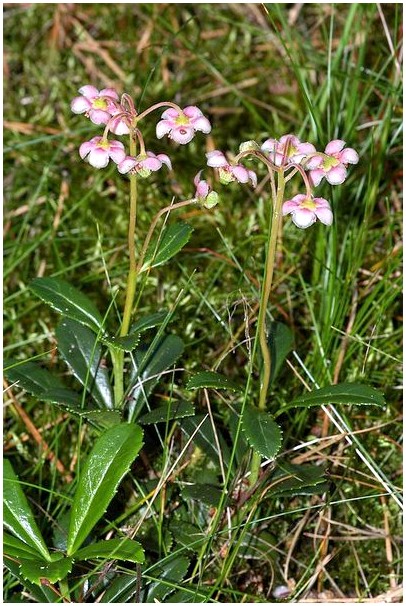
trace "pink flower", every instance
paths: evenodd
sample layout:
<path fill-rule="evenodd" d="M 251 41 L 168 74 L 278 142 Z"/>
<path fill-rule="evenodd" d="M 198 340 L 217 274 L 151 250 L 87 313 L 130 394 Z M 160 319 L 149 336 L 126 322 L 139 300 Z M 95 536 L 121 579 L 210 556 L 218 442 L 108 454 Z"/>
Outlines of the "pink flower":
<path fill-rule="evenodd" d="M 209 209 L 213 208 L 217 204 L 219 200 L 218 194 L 211 188 L 207 181 L 200 179 L 202 171 L 198 171 L 200 172 L 195 176 L 194 183 L 196 187 L 195 198 L 205 207 Z"/>
<path fill-rule="evenodd" d="M 243 165 L 238 164 L 234 165 L 229 164 L 226 158 L 222 152 L 218 150 L 214 150 L 214 151 L 206 153 L 208 167 L 209 166 L 219 169 L 220 180 L 223 184 L 227 184 L 233 181 L 237 181 L 241 183 L 246 183 L 250 180 L 254 188 L 257 184 L 257 177 L 254 171 L 246 169 Z"/>
<path fill-rule="evenodd" d="M 117 135 L 124 135 L 129 134 L 130 130 L 125 120 L 121 117 L 114 118 L 114 114 L 115 115 L 121 113 L 116 111 L 112 115 L 113 117 L 110 118 L 109 130 L 113 133 Z"/>
<path fill-rule="evenodd" d="M 74 98 L 71 104 L 71 108 L 74 113 L 79 114 L 84 113 L 94 124 L 107 124 L 113 114 L 118 112 L 117 107 L 114 101 L 118 102 L 119 97 L 116 91 L 111 88 L 107 88 L 100 91 L 91 85 L 86 85 L 78 89 L 82 96 Z"/>
<path fill-rule="evenodd" d="M 156 125 L 156 135 L 159 139 L 167 134 L 172 139 L 178 143 L 183 144 L 189 143 L 195 135 L 195 131 L 201 131 L 206 134 L 211 131 L 211 126 L 209 121 L 196 106 L 186 106 L 181 112 L 173 108 L 166 109 L 161 117 L 163 119 Z"/>
<path fill-rule="evenodd" d="M 117 164 L 121 162 L 125 157 L 125 150 L 123 145 L 120 141 L 111 140 L 113 141 L 105 140 L 100 136 L 95 136 L 89 141 L 83 143 L 79 149 L 79 153 L 82 159 L 87 159 L 92 166 L 99 169 L 107 166 L 110 159 Z"/>
<path fill-rule="evenodd" d="M 315 147 L 309 143 L 302 143 L 295 135 L 283 135 L 278 142 L 278 140 L 271 138 L 266 140 L 261 147 L 261 150 L 269 153 L 269 158 L 276 166 L 280 166 L 294 163 L 299 164 L 307 155 L 316 151 Z"/>
<path fill-rule="evenodd" d="M 318 219 L 323 223 L 327 225 L 331 225 L 333 220 L 333 216 L 329 202 L 323 198 L 314 198 L 313 196 L 309 197 L 303 194 L 298 194 L 291 199 L 285 202 L 282 207 L 282 213 L 284 216 L 288 214 L 292 214 L 292 219 L 296 226 L 303 229 L 308 227 L 311 225 Z"/>
<path fill-rule="evenodd" d="M 137 157 L 127 156 L 122 160 L 118 166 L 118 171 L 122 174 L 130 173 L 133 174 L 137 174 L 143 178 L 148 177 L 152 171 L 158 171 L 164 163 L 171 171 L 172 167 L 169 157 L 165 154 L 160 154 L 156 155 L 152 152 L 148 151 L 146 153 L 137 155 Z"/>
<path fill-rule="evenodd" d="M 308 161 L 305 168 L 310 170 L 309 175 L 314 186 L 318 185 L 324 177 L 332 185 L 340 184 L 345 181 L 347 174 L 347 169 L 348 164 L 357 164 L 359 160 L 359 156 L 355 150 L 351 148 L 344 148 L 346 142 L 342 140 L 332 140 L 326 147 L 324 152 L 325 156 L 315 156 Z"/>

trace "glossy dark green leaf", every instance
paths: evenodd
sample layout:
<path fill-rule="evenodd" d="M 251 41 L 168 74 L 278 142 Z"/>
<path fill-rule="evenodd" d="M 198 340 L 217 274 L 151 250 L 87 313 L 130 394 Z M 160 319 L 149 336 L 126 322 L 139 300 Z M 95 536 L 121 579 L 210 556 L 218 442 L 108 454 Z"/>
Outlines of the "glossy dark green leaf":
<path fill-rule="evenodd" d="M 174 590 L 178 588 L 180 583 L 186 575 L 189 567 L 190 562 L 188 558 L 183 555 L 174 554 L 169 558 L 167 558 L 155 566 L 149 569 L 148 574 L 156 578 L 157 580 L 149 583 L 142 593 L 141 598 L 141 603 L 152 603 L 161 602 Z"/>
<path fill-rule="evenodd" d="M 279 427 L 270 413 L 262 411 L 248 405 L 244 411 L 242 421 L 242 428 L 249 444 L 256 452 L 266 458 L 272 459 L 276 456 L 280 449 L 282 444 L 282 433 Z"/>
<path fill-rule="evenodd" d="M 4 491 L 4 497 L 3 520 L 5 527 L 30 548 L 35 550 L 40 558 L 51 561 L 51 556 L 47 548 L 41 533 L 37 525 L 30 507 L 16 475 L 9 460 L 5 459 L 3 465 Z"/>
<path fill-rule="evenodd" d="M 102 603 L 120 603 L 122 604 L 135 602 L 134 596 L 135 596 L 137 589 L 137 580 L 136 573 L 128 571 L 126 574 L 121 575 L 112 580 L 103 595 L 100 601 Z"/>
<path fill-rule="evenodd" d="M 309 465 L 300 465 L 294 464 L 284 461 L 278 463 L 277 467 L 269 480 L 269 484 L 275 484 L 275 487 L 267 493 L 267 498 L 274 498 L 282 496 L 295 496 L 301 494 L 313 494 L 323 492 L 329 487 L 326 481 L 325 470 L 323 466 Z"/>
<path fill-rule="evenodd" d="M 167 405 L 159 407 L 141 416 L 137 421 L 141 424 L 153 424 L 161 422 L 165 422 L 186 417 L 193 416 L 195 411 L 192 403 L 185 401 L 178 402 L 172 401 L 167 403 Z"/>
<path fill-rule="evenodd" d="M 131 334 L 123 337 L 107 336 L 102 339 L 102 342 L 109 346 L 122 351 L 129 352 L 133 351 L 138 345 L 140 341 L 140 334 Z"/>
<path fill-rule="evenodd" d="M 186 585 L 182 585 L 182 589 L 177 590 L 166 599 L 166 603 L 175 603 L 179 604 L 184 603 L 201 603 L 213 602 L 210 598 L 210 590 L 203 587 L 198 587 L 191 584 Z"/>
<path fill-rule="evenodd" d="M 374 405 L 384 407 L 385 403 L 384 398 L 380 392 L 374 388 L 363 384 L 351 383 L 340 383 L 309 392 L 285 405 L 278 413 L 278 415 L 292 408 L 318 406 L 329 404 L 360 405 Z"/>
<path fill-rule="evenodd" d="M 21 595 L 20 603 L 26 603 L 30 601 L 41 603 L 55 603 L 55 594 L 53 590 L 45 585 L 40 586 L 32 583 L 25 579 L 21 573 L 20 567 L 19 563 L 5 555 L 4 560 L 4 565 L 16 579 L 20 582 L 21 586 L 24 590 L 25 595 Z"/>
<path fill-rule="evenodd" d="M 67 282 L 58 278 L 44 277 L 46 278 L 37 278 L 32 281 L 30 285 L 31 291 L 58 312 L 65 316 L 77 321 L 87 326 L 96 333 L 103 332 L 101 315 L 91 300 L 80 291 Z"/>
<path fill-rule="evenodd" d="M 224 375 L 211 371 L 203 371 L 193 376 L 188 382 L 187 389 L 191 390 L 203 388 L 221 389 L 225 389 L 233 391 L 243 392 L 245 390 L 236 383 Z"/>
<path fill-rule="evenodd" d="M 167 311 L 159 311 L 142 317 L 131 324 L 130 331 L 131 334 L 141 333 L 152 328 L 162 325 L 168 317 L 168 315 L 171 313 Z"/>
<path fill-rule="evenodd" d="M 199 483 L 193 484 L 186 484 L 182 487 L 181 491 L 182 497 L 186 500 L 190 499 L 198 501 L 210 506 L 218 507 L 222 496 L 222 492 L 221 488 L 212 485 Z"/>
<path fill-rule="evenodd" d="M 269 325 L 268 343 L 271 355 L 271 382 L 273 382 L 279 373 L 283 363 L 290 352 L 293 348 L 294 341 L 293 334 L 289 327 L 282 323 L 274 321 Z"/>
<path fill-rule="evenodd" d="M 109 374 L 102 362 L 102 351 L 96 336 L 90 329 L 76 321 L 69 318 L 64 318 L 56 330 L 56 336 L 58 343 L 58 349 L 75 376 L 80 382 L 89 392 L 97 403 L 103 409 L 112 409 L 114 406 L 112 390 L 110 385 Z"/>
<path fill-rule="evenodd" d="M 160 265 L 166 262 L 180 251 L 190 239 L 193 228 L 184 222 L 175 222 L 166 227 L 158 242 L 152 242 L 148 248 L 141 271 L 143 271 Z"/>
<path fill-rule="evenodd" d="M 43 399 L 43 394 L 50 390 L 64 390 L 69 391 L 59 378 L 54 374 L 40 366 L 38 362 L 26 361 L 22 362 L 12 359 L 4 360 L 5 374 L 10 382 L 17 383 L 19 387 L 27 391 L 31 394 L 39 398 Z M 75 392 L 69 392 L 76 395 Z"/>
<path fill-rule="evenodd" d="M 35 561 L 31 560 L 20 560 L 20 570 L 22 577 L 37 585 L 42 585 L 42 580 L 45 579 L 51 583 L 55 583 L 63 579 L 71 572 L 73 564 L 73 559 L 68 557 L 57 556 L 53 555 L 54 561 L 50 562 L 43 560 L 39 560 Z"/>
<path fill-rule="evenodd" d="M 72 505 L 67 545 L 68 545 L 67 554 L 72 556 L 79 548 L 97 522 L 101 518 L 110 502 L 114 496 L 118 486 L 124 476 L 128 472 L 142 445 L 143 432 L 138 425 L 122 423 L 106 430 L 96 441 L 82 469 Z"/>
<path fill-rule="evenodd" d="M 3 550 L 4 554 L 17 559 L 21 558 L 26 559 L 31 559 L 38 560 L 39 554 L 37 549 L 35 549 L 20 539 L 15 536 L 11 535 L 7 533 L 3 533 Z"/>
<path fill-rule="evenodd" d="M 150 351 L 136 350 L 134 357 L 134 366 L 131 378 L 131 385 L 129 393 L 129 404 L 130 418 L 132 418 L 135 411 L 140 410 L 155 386 L 159 381 L 163 373 L 172 367 L 182 354 L 184 349 L 184 345 L 182 339 L 174 335 L 169 335 L 159 342 L 157 346 Z"/>
<path fill-rule="evenodd" d="M 75 552 L 75 561 L 86 560 L 100 558 L 108 560 L 121 560 L 136 563 L 143 563 L 145 559 L 144 551 L 140 543 L 134 540 L 127 538 L 118 538 L 114 539 L 101 541 L 94 543 Z"/>

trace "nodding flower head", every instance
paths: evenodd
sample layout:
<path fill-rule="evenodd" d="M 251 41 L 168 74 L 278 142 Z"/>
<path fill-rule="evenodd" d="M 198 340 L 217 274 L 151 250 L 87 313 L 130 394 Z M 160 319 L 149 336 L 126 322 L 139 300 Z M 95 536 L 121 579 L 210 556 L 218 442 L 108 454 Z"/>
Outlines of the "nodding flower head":
<path fill-rule="evenodd" d="M 211 187 L 207 181 L 200 179 L 202 171 L 198 171 L 200 172 L 195 176 L 194 183 L 196 187 L 195 196 L 194 196 L 205 208 L 210 209 L 217 205 L 219 201 L 219 197 L 216 191 L 212 191 Z"/>
<path fill-rule="evenodd" d="M 194 136 L 196 131 L 200 131 L 206 134 L 211 131 L 211 126 L 209 121 L 203 114 L 200 109 L 195 106 L 188 106 L 180 111 L 174 108 L 169 108 L 162 113 L 161 120 L 156 127 L 156 135 L 159 139 L 167 135 L 176 142 L 182 144 L 186 144 L 190 142 Z"/>
<path fill-rule="evenodd" d="M 125 152 L 124 145 L 119 141 L 103 139 L 101 136 L 95 136 L 89 141 L 83 143 L 79 149 L 79 153 L 82 159 L 86 159 L 92 166 L 99 169 L 107 166 L 110 159 L 117 164 L 121 162 L 125 157 Z"/>
<path fill-rule="evenodd" d="M 332 140 L 326 147 L 323 156 L 315 155 L 306 162 L 305 168 L 309 170 L 310 179 L 313 185 L 317 186 L 324 178 L 332 185 L 342 184 L 345 180 L 347 176 L 347 168 L 348 164 L 357 164 L 359 160 L 359 156 L 355 150 L 351 148 L 345 148 L 345 141 L 341 140 Z"/>
<path fill-rule="evenodd" d="M 165 154 L 160 154 L 156 155 L 152 152 L 148 151 L 135 157 L 127 156 L 118 164 L 118 171 L 122 174 L 128 174 L 126 173 L 136 174 L 144 179 L 152 173 L 150 172 L 159 170 L 164 163 L 171 171 L 172 167 L 169 157 Z"/>
<path fill-rule="evenodd" d="M 282 166 L 292 164 L 292 163 L 299 164 L 307 155 L 316 151 L 315 147 L 309 143 L 302 143 L 295 135 L 284 135 L 278 140 L 271 138 L 266 140 L 261 146 L 261 150 L 269 154 L 269 159 L 277 166 Z"/>
<path fill-rule="evenodd" d="M 251 181 L 253 187 L 256 187 L 257 183 L 257 177 L 254 171 L 246 169 L 243 165 L 237 164 L 235 165 L 229 164 L 226 158 L 222 152 L 218 150 L 214 150 L 214 151 L 206 153 L 207 161 L 208 166 L 218 168 L 220 180 L 223 184 L 227 184 L 233 181 L 237 181 L 241 183 L 246 183 Z"/>
<path fill-rule="evenodd" d="M 333 214 L 329 202 L 323 198 L 316 198 L 302 194 L 298 194 L 291 199 L 283 203 L 282 210 L 283 215 L 291 214 L 294 224 L 298 227 L 304 229 L 310 226 L 318 219 L 323 223 L 327 225 L 331 225 L 333 220 Z"/>
<path fill-rule="evenodd" d="M 94 124 L 107 124 L 113 114 L 118 112 L 117 107 L 119 98 L 117 92 L 111 88 L 102 89 L 100 91 L 91 85 L 85 85 L 79 89 L 81 96 L 74 98 L 71 104 L 71 108 L 74 113 L 79 114 L 84 113 Z"/>

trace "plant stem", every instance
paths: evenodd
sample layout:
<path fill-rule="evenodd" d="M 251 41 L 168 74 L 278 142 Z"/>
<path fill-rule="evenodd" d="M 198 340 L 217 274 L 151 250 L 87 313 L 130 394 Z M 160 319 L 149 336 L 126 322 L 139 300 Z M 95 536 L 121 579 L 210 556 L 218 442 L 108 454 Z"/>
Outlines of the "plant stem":
<path fill-rule="evenodd" d="M 120 336 L 126 336 L 129 330 L 136 288 L 137 272 L 137 266 L 135 246 L 135 236 L 137 209 L 137 179 L 136 175 L 130 174 L 130 210 L 128 232 L 128 246 L 130 267 L 127 279 L 126 296 L 122 321 L 120 329 Z M 124 352 L 120 350 L 112 352 L 113 369 L 114 375 L 114 396 L 116 409 L 121 407 L 124 393 L 124 378 L 123 374 L 124 368 Z M 131 129 L 130 136 L 130 156 L 136 156 L 136 141 L 135 134 Z"/>
<path fill-rule="evenodd" d="M 266 326 L 266 313 L 271 291 L 275 261 L 278 236 L 282 217 L 281 212 L 283 201 L 285 185 L 285 181 L 283 169 L 278 169 L 278 175 L 276 196 L 273 200 L 270 233 L 268 241 L 265 272 L 261 296 L 257 328 L 261 350 L 263 363 L 258 409 L 262 411 L 266 411 L 266 401 L 271 375 L 271 359 Z M 254 452 L 252 456 L 250 482 L 251 487 L 257 481 L 260 465 L 261 458 L 259 454 Z"/>

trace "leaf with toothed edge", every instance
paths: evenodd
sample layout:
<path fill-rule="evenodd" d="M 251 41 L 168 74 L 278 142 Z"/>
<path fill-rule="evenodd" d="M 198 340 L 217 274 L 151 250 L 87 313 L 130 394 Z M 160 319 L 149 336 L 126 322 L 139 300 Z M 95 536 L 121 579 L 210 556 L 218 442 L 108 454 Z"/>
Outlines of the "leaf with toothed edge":
<path fill-rule="evenodd" d="M 270 413 L 259 410 L 251 406 L 247 406 L 244 411 L 242 419 L 242 428 L 249 444 L 257 453 L 267 458 L 271 459 L 275 458 L 281 447 L 282 443 L 282 434 L 281 430 Z"/>
<path fill-rule="evenodd" d="M 193 376 L 189 381 L 186 388 L 190 390 L 203 388 L 218 389 L 226 389 L 228 390 L 242 392 L 243 388 L 227 377 L 213 371 L 203 371 Z"/>

